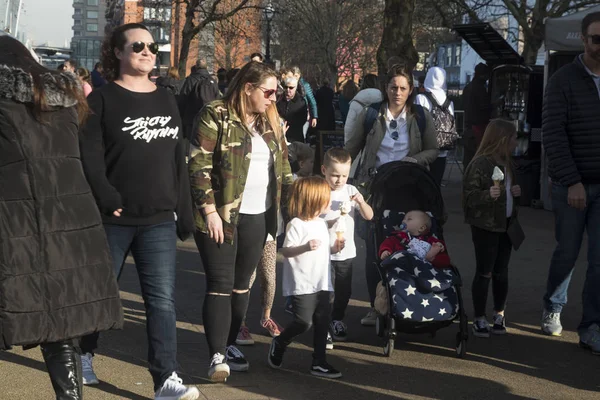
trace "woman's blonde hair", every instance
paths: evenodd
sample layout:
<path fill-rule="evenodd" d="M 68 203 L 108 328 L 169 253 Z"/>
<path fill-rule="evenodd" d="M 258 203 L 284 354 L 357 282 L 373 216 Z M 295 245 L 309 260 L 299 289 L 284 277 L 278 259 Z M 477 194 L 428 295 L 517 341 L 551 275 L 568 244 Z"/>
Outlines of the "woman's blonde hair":
<path fill-rule="evenodd" d="M 331 192 L 329 185 L 322 177 L 313 176 L 311 177 L 300 178 L 293 183 L 291 190 L 291 194 L 289 202 L 289 213 L 291 218 L 298 218 L 305 221 L 313 219 L 329 205 Z"/>
<path fill-rule="evenodd" d="M 249 109 L 248 98 L 245 93 L 245 88 L 248 83 L 255 88 L 259 88 L 261 84 L 271 77 L 277 79 L 277 75 L 275 71 L 265 64 L 255 61 L 251 61 L 244 66 L 235 76 L 230 83 L 226 94 L 223 99 L 229 110 L 232 110 L 243 122 L 247 110 Z M 279 140 L 283 135 L 279 116 L 275 102 L 272 102 L 262 117 L 257 119 L 255 125 L 259 132 L 264 132 L 267 128 L 265 121 L 275 133 L 275 135 Z"/>
<path fill-rule="evenodd" d="M 510 121 L 503 119 L 494 119 L 488 124 L 483 136 L 481 143 L 473 159 L 475 159 L 481 156 L 493 158 L 503 163 L 512 176 L 513 172 L 510 144 L 512 138 L 517 132 L 515 125 Z"/>

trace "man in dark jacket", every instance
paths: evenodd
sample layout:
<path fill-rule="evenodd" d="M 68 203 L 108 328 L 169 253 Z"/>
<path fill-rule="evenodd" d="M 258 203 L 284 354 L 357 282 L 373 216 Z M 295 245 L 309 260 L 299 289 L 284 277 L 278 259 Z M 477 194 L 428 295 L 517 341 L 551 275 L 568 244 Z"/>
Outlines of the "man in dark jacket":
<path fill-rule="evenodd" d="M 325 79 L 323 83 L 322 87 L 317 90 L 315 94 L 315 99 L 317 103 L 318 114 L 320 117 L 317 123 L 317 130 L 335 130 L 335 112 L 333 104 L 334 96 L 334 91 L 330 88 L 329 80 Z"/>
<path fill-rule="evenodd" d="M 592 350 L 593 354 L 600 354 L 600 245 L 600 147 L 600 121 L 598 114 L 600 107 L 600 13 L 590 13 L 582 20 L 582 39 L 584 43 L 585 53 L 577 57 L 574 62 L 563 67 L 552 76 L 547 85 L 543 109 L 543 143 L 548 159 L 549 175 L 552 181 L 552 204 L 555 217 L 555 234 L 557 245 L 552 257 L 544 302 L 542 329 L 548 335 L 561 336 L 560 314 L 567 301 L 567 292 L 574 265 L 578 257 L 585 228 L 588 232 L 588 269 L 583 290 L 583 316 L 578 329 L 581 346 Z"/>
<path fill-rule="evenodd" d="M 185 80 L 179 94 L 179 108 L 183 126 L 184 136 L 189 140 L 192 129 L 193 120 L 196 115 L 204 105 L 216 99 L 220 98 L 221 94 L 217 83 L 210 74 L 207 69 L 207 64 L 205 60 L 199 59 L 196 63 L 195 68 L 189 76 Z"/>
<path fill-rule="evenodd" d="M 103 77 L 103 68 L 101 63 L 97 62 L 95 65 L 94 70 L 90 73 L 92 82 L 93 89 L 97 89 L 107 84 L 107 80 Z"/>
<path fill-rule="evenodd" d="M 463 163 L 466 168 L 474 156 L 481 141 L 486 127 L 490 119 L 491 111 L 491 104 L 487 88 L 486 83 L 489 78 L 489 68 L 486 64 L 480 63 L 475 68 L 475 73 L 472 81 L 464 88 L 462 97 L 463 97 L 465 123 L 464 142 L 464 154 Z"/>

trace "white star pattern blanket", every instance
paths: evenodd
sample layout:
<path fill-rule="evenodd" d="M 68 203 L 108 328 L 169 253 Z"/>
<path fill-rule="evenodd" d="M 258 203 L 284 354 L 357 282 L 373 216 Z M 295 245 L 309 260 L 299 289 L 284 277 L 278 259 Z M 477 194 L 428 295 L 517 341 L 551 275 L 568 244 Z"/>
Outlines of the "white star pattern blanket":
<path fill-rule="evenodd" d="M 382 267 L 385 269 L 389 293 L 392 298 L 394 315 L 400 320 L 419 322 L 444 321 L 455 318 L 459 310 L 458 297 L 454 284 L 456 277 L 451 269 L 435 269 L 431 264 L 416 257 L 408 251 L 401 251 L 394 254 L 382 262 Z"/>

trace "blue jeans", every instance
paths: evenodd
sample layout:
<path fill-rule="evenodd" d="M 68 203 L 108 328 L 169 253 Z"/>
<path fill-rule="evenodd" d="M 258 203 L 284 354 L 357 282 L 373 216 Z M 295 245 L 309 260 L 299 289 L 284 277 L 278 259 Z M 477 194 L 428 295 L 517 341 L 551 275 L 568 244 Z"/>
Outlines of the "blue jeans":
<path fill-rule="evenodd" d="M 583 316 L 578 329 L 580 333 L 594 323 L 600 324 L 600 297 L 598 293 L 600 289 L 600 249 L 598 245 L 600 238 L 600 184 L 585 185 L 587 207 L 582 212 L 568 205 L 568 188 L 554 184 L 552 188 L 552 199 L 555 218 L 555 236 L 557 245 L 552 257 L 544 300 L 545 309 L 550 312 L 560 313 L 567 302 L 567 293 L 574 267 L 580 251 L 584 232 L 587 228 L 588 238 L 588 267 L 582 295 Z"/>
<path fill-rule="evenodd" d="M 143 298 L 146 310 L 146 327 L 148 339 L 148 360 L 150 365 L 149 370 L 152 376 L 156 390 L 161 387 L 164 382 L 177 368 L 176 354 L 177 350 L 176 323 L 176 314 L 174 297 L 175 289 L 176 243 L 177 239 L 175 221 L 147 226 L 126 226 L 105 224 L 105 229 L 114 265 L 115 275 L 119 278 L 129 251 L 132 253 L 138 273 Z M 82 353 L 92 352 L 97 346 L 98 334 L 83 337 L 81 343 Z"/>

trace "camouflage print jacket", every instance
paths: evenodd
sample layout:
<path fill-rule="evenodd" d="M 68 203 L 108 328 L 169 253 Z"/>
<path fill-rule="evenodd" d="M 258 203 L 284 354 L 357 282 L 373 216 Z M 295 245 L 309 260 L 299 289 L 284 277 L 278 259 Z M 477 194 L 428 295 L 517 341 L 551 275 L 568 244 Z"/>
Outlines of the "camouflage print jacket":
<path fill-rule="evenodd" d="M 207 104 L 195 118 L 191 143 L 199 149 L 189 163 L 189 168 L 196 227 L 199 232 L 208 233 L 202 209 L 210 205 L 215 205 L 222 220 L 225 239 L 228 243 L 233 243 L 234 230 L 237 225 L 252 151 L 251 134 L 235 113 L 229 111 L 221 100 Z M 281 202 L 282 190 L 292 183 L 293 179 L 288 159 L 286 141 L 277 139 L 273 130 L 269 129 L 262 135 L 273 156 L 273 168 L 274 174 L 271 178 L 272 188 L 272 204 L 278 206 L 270 208 L 267 231 L 275 238 L 277 227 L 277 212 Z"/>
<path fill-rule="evenodd" d="M 501 186 L 501 196 L 495 200 L 491 198 L 489 191 L 494 184 L 492 178 L 494 168 L 497 164 L 490 158 L 484 156 L 480 156 L 473 160 L 466 169 L 463 179 L 463 196 L 462 201 L 465 218 L 466 223 L 482 229 L 494 232 L 506 232 L 507 228 L 507 218 L 506 214 L 507 202 L 506 189 L 503 183 Z M 513 201 L 513 217 L 517 216 L 517 208 L 518 200 Z M 514 186 L 515 180 L 513 176 L 512 182 Z"/>

